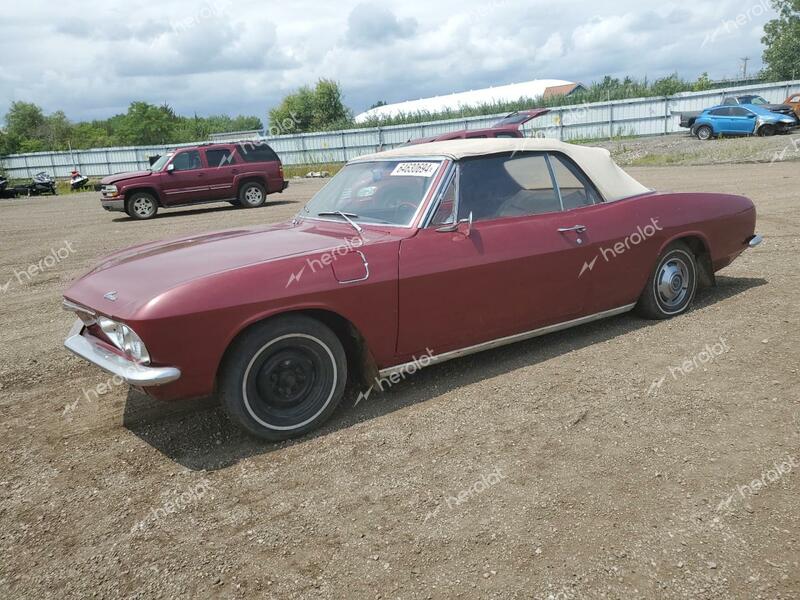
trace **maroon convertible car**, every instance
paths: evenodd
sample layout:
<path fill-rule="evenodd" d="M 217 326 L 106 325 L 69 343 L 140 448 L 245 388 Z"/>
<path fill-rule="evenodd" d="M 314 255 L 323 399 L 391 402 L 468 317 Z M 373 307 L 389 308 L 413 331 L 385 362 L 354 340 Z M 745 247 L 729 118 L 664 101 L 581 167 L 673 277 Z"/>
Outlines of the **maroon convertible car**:
<path fill-rule="evenodd" d="M 159 399 L 174 400 L 217 393 L 230 416 L 249 432 L 271 441 L 292 437 L 316 428 L 336 410 L 348 380 L 366 382 L 364 390 L 419 364 L 434 363 L 636 309 L 646 318 L 669 318 L 687 310 L 699 285 L 713 285 L 714 274 L 762 239 L 754 233 L 756 215 L 753 203 L 742 196 L 705 193 L 659 193 L 646 189 L 618 167 L 605 150 L 540 139 L 447 141 L 406 147 L 352 160 L 290 222 L 224 231 L 139 246 L 113 254 L 66 290 L 64 305 L 79 317 L 65 344 L 71 351 Z"/>

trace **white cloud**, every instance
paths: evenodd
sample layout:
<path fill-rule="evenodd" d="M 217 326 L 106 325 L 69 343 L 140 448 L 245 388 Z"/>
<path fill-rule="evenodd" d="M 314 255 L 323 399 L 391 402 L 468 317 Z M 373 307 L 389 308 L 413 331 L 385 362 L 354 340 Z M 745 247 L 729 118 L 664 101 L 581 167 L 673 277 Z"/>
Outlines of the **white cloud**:
<path fill-rule="evenodd" d="M 612 4 L 573 0 L 499 0 L 381 1 L 345 0 L 335 3 L 307 0 L 271 4 L 256 0 L 208 0 L 204 3 L 177 0 L 141 5 L 119 0 L 85 0 L 76 14 L 53 0 L 33 0 L 4 7 L 4 34 L 0 39 L 0 113 L 13 100 L 34 101 L 49 111 L 64 109 L 72 119 L 97 118 L 124 111 L 131 101 L 167 102 L 182 114 L 241 113 L 264 115 L 287 93 L 322 76 L 340 80 L 348 103 L 357 112 L 379 99 L 396 101 L 539 78 L 554 78 L 587 81 L 609 75 L 655 78 L 675 71 L 692 78 L 706 70 L 714 77 L 735 75 L 739 56 L 750 55 L 752 70 L 759 68 L 761 31 L 770 14 L 751 12 L 745 24 L 703 45 L 708 34 L 746 10 L 735 0 L 697 0 L 691 4 L 650 0 L 620 0 Z"/>

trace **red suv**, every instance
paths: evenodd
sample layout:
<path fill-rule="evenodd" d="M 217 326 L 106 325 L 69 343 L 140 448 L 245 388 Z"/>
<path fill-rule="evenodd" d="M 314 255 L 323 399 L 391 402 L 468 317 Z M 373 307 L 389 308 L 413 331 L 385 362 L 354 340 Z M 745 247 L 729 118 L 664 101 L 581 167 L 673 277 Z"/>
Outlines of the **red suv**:
<path fill-rule="evenodd" d="M 101 180 L 101 205 L 107 211 L 124 211 L 133 218 L 141 220 L 154 217 L 159 209 L 203 203 L 225 201 L 244 208 L 253 208 L 263 205 L 268 194 L 283 191 L 288 185 L 284 178 L 281 161 L 272 148 L 262 142 L 243 142 L 228 144 L 213 144 L 181 148 L 159 157 L 147 171 L 116 174 Z"/>

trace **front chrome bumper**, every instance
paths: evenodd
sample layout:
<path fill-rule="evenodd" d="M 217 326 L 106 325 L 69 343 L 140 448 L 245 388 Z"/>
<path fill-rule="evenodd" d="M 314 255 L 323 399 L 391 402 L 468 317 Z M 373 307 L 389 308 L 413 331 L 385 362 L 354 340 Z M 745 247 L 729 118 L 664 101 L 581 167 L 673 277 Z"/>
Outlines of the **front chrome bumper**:
<path fill-rule="evenodd" d="M 101 206 L 107 211 L 125 211 L 125 202 L 124 198 L 116 199 L 109 199 L 101 198 Z"/>
<path fill-rule="evenodd" d="M 64 344 L 66 348 L 82 358 L 117 376 L 130 385 L 143 387 L 164 385 L 180 378 L 181 374 L 180 369 L 173 367 L 150 367 L 138 364 L 108 350 L 93 342 L 91 338 L 82 335 L 84 325 L 82 321 L 77 319 Z"/>

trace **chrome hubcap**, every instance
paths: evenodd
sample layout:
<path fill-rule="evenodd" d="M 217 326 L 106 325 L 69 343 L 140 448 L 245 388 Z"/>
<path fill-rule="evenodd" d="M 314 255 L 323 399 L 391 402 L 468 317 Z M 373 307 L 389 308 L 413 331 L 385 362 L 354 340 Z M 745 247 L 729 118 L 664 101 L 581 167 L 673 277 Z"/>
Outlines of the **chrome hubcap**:
<path fill-rule="evenodd" d="M 148 216 L 152 213 L 153 209 L 152 201 L 146 198 L 137 198 L 133 204 L 133 209 L 136 214 L 144 217 Z"/>
<path fill-rule="evenodd" d="M 681 306 L 689 294 L 690 274 L 687 264 L 681 258 L 671 258 L 662 265 L 656 280 L 656 291 L 662 305 L 669 309 L 673 309 Z"/>
<path fill-rule="evenodd" d="M 248 203 L 253 204 L 260 203 L 263 197 L 260 189 L 254 187 L 250 187 L 245 193 L 245 198 Z"/>

